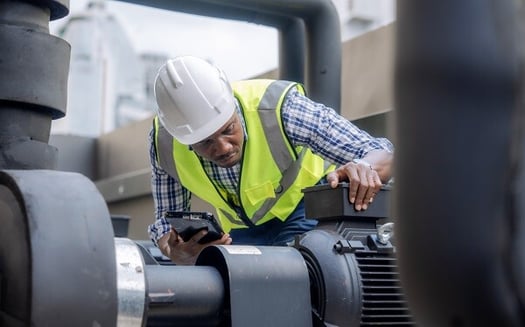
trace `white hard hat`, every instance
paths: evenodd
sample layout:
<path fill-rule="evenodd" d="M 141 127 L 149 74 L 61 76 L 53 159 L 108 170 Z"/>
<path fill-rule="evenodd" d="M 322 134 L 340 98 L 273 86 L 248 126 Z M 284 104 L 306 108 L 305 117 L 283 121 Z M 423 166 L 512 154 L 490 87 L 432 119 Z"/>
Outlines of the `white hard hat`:
<path fill-rule="evenodd" d="M 170 134 L 182 144 L 195 144 L 205 139 L 221 128 L 233 115 L 235 108 L 235 103 L 231 87 L 224 73 L 218 68 L 203 59 L 191 56 L 182 56 L 169 60 L 160 68 L 155 81 L 155 95 L 158 107 L 157 114 L 162 124 Z"/>

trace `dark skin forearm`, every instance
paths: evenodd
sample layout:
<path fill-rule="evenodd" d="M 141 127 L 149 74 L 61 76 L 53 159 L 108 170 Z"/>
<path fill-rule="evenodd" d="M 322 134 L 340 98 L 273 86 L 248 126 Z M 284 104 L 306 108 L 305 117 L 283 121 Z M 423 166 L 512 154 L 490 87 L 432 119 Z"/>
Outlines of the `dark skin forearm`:
<path fill-rule="evenodd" d="M 338 168 L 327 175 L 328 182 L 333 189 L 341 182 L 350 182 L 349 197 L 349 201 L 354 204 L 355 210 L 366 210 L 381 187 L 385 183 L 390 179 L 393 171 L 393 154 L 383 150 L 375 150 L 368 153 L 363 159 L 371 165 L 372 169 L 367 165 L 350 162 Z"/>

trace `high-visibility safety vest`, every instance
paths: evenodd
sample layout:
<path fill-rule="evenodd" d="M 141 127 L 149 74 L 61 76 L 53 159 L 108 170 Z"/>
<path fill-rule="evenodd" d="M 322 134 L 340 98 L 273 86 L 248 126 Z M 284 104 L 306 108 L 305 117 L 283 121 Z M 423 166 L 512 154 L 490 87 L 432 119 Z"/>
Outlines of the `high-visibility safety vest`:
<path fill-rule="evenodd" d="M 293 147 L 285 134 L 281 114 L 281 107 L 286 94 L 291 88 L 296 87 L 304 95 L 304 89 L 300 84 L 281 80 L 248 80 L 232 83 L 234 95 L 240 104 L 248 136 L 244 143 L 238 188 L 238 194 L 242 210 L 247 218 L 255 225 L 259 225 L 274 218 L 284 221 L 293 211 L 303 197 L 302 189 L 314 185 L 335 167 L 319 156 L 314 154 L 306 147 Z M 156 117 L 154 121 L 157 158 L 160 166 L 192 193 L 214 206 L 223 229 L 227 232 L 234 228 L 246 228 L 247 226 L 227 201 L 227 191 L 218 188 L 210 179 L 197 156 L 189 147 L 178 142 L 164 129 Z"/>

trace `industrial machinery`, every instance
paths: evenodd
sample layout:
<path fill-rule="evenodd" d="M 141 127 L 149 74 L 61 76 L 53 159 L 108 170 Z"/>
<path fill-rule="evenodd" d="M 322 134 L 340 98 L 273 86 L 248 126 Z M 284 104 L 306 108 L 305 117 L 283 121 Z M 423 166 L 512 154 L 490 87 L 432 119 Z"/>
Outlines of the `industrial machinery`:
<path fill-rule="evenodd" d="M 158 287 L 155 291 L 149 290 L 148 326 L 163 326 L 175 322 L 179 325 L 190 325 L 193 320 L 200 319 L 199 325 L 206 321 L 206 325 L 217 326 L 224 324 L 228 326 L 373 326 L 377 325 L 400 326 L 410 326 L 414 324 L 402 292 L 396 267 L 395 248 L 392 242 L 392 224 L 388 218 L 390 190 L 386 188 L 380 192 L 373 206 L 366 212 L 356 212 L 348 201 L 348 185 L 342 184 L 338 189 L 332 189 L 328 186 L 317 186 L 305 190 L 307 216 L 320 220 L 318 228 L 297 238 L 291 247 L 221 246 L 206 248 L 199 257 L 195 273 L 187 267 L 182 267 L 187 274 L 185 281 L 182 276 L 150 241 L 136 242 L 144 259 L 146 276 L 151 268 L 165 273 L 155 275 L 155 282 L 146 284 Z M 189 294 L 196 283 L 195 295 L 189 301 L 176 294 Z M 200 317 L 189 303 L 207 309 Z M 158 314 L 159 307 L 163 309 L 164 317 Z M 158 293 L 163 295 L 159 297 L 150 295 Z M 205 271 L 205 276 L 195 274 Z M 200 287 L 211 289 L 214 291 L 206 291 Z"/>
<path fill-rule="evenodd" d="M 0 173 L 0 210 L 2 221 L 0 232 L 0 270 L 1 284 L 0 321 L 2 326 L 285 326 L 339 326 L 412 325 L 412 320 L 402 293 L 396 268 L 395 249 L 390 240 L 391 223 L 386 222 L 377 228 L 376 220 L 387 218 L 389 190 L 380 191 L 371 209 L 361 213 L 354 210 L 347 200 L 348 186 L 342 185 L 336 189 L 320 186 L 305 190 L 306 216 L 319 218 L 319 228 L 299 236 L 293 245 L 287 247 L 209 246 L 199 255 L 196 266 L 178 266 L 166 261 L 149 241 L 140 242 L 113 235 L 110 220 L 102 198 L 88 179 L 80 174 L 40 170 L 29 171 L 7 170 Z M 65 183 L 74 185 L 76 192 L 63 194 Z"/>
<path fill-rule="evenodd" d="M 0 2 L 0 223 L 0 326 L 69 326 L 330 326 L 413 325 L 413 319 L 425 326 L 522 326 L 525 320 L 523 192 L 523 69 L 522 28 L 516 18 L 519 1 L 502 1 L 399 1 L 397 75 L 398 143 L 396 185 L 396 240 L 391 239 L 392 223 L 385 221 L 389 190 L 383 190 L 365 214 L 356 215 L 346 201 L 346 187 L 305 189 L 306 215 L 319 220 L 319 227 L 297 238 L 291 247 L 211 246 L 202 251 L 195 266 L 176 266 L 162 260 L 149 245 L 113 235 L 108 208 L 93 183 L 81 174 L 55 171 L 57 150 L 47 144 L 51 120 L 65 115 L 69 48 L 66 42 L 49 34 L 48 21 L 67 16 L 69 0 L 9 0 Z M 323 78 L 340 81 L 329 62 L 339 67 L 340 60 L 318 54 L 323 48 L 337 56 L 339 43 L 337 31 L 334 44 L 326 45 L 327 40 L 334 40 L 323 26 L 331 23 L 329 11 L 317 5 L 328 1 L 225 1 L 205 0 L 183 2 L 152 0 L 159 7 L 171 4 L 212 8 L 218 13 L 248 17 L 263 16 L 263 21 L 289 29 L 282 35 L 294 48 L 302 49 L 305 29 L 315 37 L 308 41 L 308 84 L 318 87 L 310 95 L 326 89 L 341 90 Z M 289 74 L 301 76 L 305 55 Z M 284 60 L 292 63 L 295 52 Z M 323 102 L 337 101 L 337 95 Z"/>
<path fill-rule="evenodd" d="M 157 257 L 150 244 L 114 236 L 109 212 L 103 198 L 91 181 L 82 174 L 56 171 L 57 149 L 48 144 L 51 120 L 64 116 L 66 111 L 69 44 L 49 34 L 48 21 L 68 15 L 68 0 L 30 1 L 21 0 L 0 2 L 0 40 L 6 50 L 0 52 L 0 251 L 0 326 L 172 326 L 352 326 L 391 322 L 411 324 L 397 281 L 392 243 L 377 234 L 376 219 L 386 217 L 386 205 L 373 204 L 382 213 L 363 220 L 350 210 L 348 202 L 335 212 L 317 208 L 322 201 L 308 207 L 310 217 L 322 219 L 320 228 L 297 239 L 292 247 L 209 246 L 201 253 L 195 266 L 176 266 Z M 296 73 L 303 69 L 303 45 L 305 31 L 312 35 L 307 47 L 311 93 L 321 98 L 336 91 L 325 102 L 335 101 L 333 107 L 338 109 L 339 87 L 328 81 L 339 83 L 340 66 L 339 35 L 332 2 L 322 0 L 303 1 L 306 11 L 294 6 L 280 8 L 281 1 L 267 1 L 264 10 L 270 14 L 260 16 L 263 21 L 280 27 L 286 40 L 294 39 L 291 52 L 283 56 L 288 62 L 301 63 L 292 70 Z M 206 10 L 251 17 L 254 10 L 263 9 L 257 0 L 239 8 L 237 2 L 224 1 L 224 7 L 210 2 Z M 330 41 L 334 43 L 327 52 L 317 43 Z M 294 14 L 307 22 L 306 28 Z M 306 189 L 306 198 L 315 191 Z"/>

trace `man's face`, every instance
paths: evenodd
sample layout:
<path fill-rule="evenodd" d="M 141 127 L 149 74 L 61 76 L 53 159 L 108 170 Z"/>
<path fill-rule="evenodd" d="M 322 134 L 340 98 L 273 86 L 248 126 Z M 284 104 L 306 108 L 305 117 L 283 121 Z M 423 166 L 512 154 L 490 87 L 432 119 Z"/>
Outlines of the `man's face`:
<path fill-rule="evenodd" d="M 191 145 L 192 149 L 199 155 L 204 158 L 213 162 L 219 166 L 224 168 L 228 168 L 233 166 L 241 160 L 244 135 L 240 120 L 236 112 L 231 119 L 216 132 L 209 137 L 198 143 Z"/>

